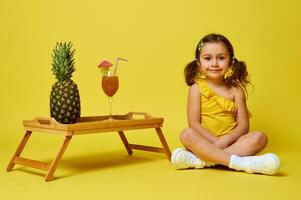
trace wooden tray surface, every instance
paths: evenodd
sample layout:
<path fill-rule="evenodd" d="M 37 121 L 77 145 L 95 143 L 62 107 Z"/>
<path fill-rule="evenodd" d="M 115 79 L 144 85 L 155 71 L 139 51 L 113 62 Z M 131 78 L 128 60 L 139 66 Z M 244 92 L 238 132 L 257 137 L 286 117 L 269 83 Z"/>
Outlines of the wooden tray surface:
<path fill-rule="evenodd" d="M 153 128 L 162 127 L 164 119 L 163 118 L 153 117 L 147 113 L 143 112 L 130 112 L 124 115 L 113 115 L 113 120 L 108 120 L 110 116 L 90 116 L 82 117 L 74 124 L 62 124 L 56 121 L 54 118 L 38 117 L 32 120 L 24 120 L 23 123 L 25 129 L 31 131 L 37 131 L 57 133 L 67 133 L 68 135 L 73 134 L 80 134 L 96 132 L 102 132 L 115 131 L 128 130 L 149 128 Z"/>

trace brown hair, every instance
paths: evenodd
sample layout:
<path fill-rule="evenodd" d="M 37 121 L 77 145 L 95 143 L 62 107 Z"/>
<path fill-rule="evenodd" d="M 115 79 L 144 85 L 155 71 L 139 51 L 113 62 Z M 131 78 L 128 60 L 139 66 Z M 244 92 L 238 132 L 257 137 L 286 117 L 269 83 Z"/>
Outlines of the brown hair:
<path fill-rule="evenodd" d="M 191 62 L 186 65 L 184 70 L 185 80 L 188 86 L 190 86 L 194 84 L 195 83 L 195 79 L 199 71 L 199 64 L 201 48 L 205 43 L 214 42 L 221 42 L 224 44 L 228 51 L 229 55 L 232 60 L 233 64 L 230 67 L 233 71 L 232 75 L 226 78 L 225 82 L 228 88 L 232 87 L 233 86 L 241 85 L 246 92 L 246 87 L 250 82 L 247 70 L 246 64 L 244 61 L 240 61 L 236 58 L 234 56 L 234 50 L 232 45 L 228 39 L 224 36 L 219 34 L 215 34 L 213 33 L 207 35 L 203 38 L 201 39 L 196 48 L 195 55 L 195 59 Z"/>

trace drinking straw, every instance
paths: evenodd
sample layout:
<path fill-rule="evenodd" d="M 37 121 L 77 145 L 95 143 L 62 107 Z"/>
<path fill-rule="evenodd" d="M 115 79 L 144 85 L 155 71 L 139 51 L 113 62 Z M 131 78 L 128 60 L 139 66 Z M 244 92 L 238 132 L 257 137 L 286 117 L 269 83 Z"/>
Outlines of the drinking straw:
<path fill-rule="evenodd" d="M 119 62 L 119 60 L 125 61 L 129 61 L 126 59 L 118 57 L 116 60 L 114 72 L 113 76 L 116 76 L 118 64 Z"/>

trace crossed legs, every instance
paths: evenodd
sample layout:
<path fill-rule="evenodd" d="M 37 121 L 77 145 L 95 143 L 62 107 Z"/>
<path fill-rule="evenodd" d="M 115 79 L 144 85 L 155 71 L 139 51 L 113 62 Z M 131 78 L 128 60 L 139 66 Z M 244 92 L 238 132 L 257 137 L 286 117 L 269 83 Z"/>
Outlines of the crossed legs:
<path fill-rule="evenodd" d="M 217 164 L 221 164 L 229 167 L 230 158 L 232 154 L 240 156 L 250 156 L 255 155 L 261 151 L 265 147 L 267 143 L 267 138 L 264 133 L 259 131 L 251 132 L 241 137 L 234 143 L 225 149 L 221 149 L 217 147 L 213 144 L 192 128 L 187 128 L 181 133 L 180 138 L 181 141 L 184 146 L 191 151 L 198 157 L 203 160 L 212 162 Z"/>

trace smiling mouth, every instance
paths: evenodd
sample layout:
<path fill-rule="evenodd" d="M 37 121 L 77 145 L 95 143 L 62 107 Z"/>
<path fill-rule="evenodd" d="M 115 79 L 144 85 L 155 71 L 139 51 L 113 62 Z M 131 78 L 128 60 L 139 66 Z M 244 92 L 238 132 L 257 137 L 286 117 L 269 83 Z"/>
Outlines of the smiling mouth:
<path fill-rule="evenodd" d="M 206 71 L 213 72 L 215 73 L 216 72 L 221 72 L 223 70 L 210 70 L 209 69 Z"/>

